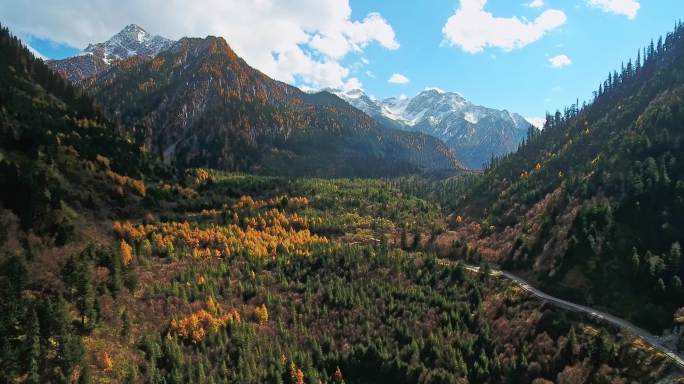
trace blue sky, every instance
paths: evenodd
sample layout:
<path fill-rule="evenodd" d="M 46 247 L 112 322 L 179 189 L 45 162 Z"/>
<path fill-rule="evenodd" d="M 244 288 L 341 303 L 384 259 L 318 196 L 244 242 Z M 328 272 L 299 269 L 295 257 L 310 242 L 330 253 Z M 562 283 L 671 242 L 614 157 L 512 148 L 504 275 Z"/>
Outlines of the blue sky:
<path fill-rule="evenodd" d="M 89 42 L 103 41 L 128 23 L 137 23 L 151 32 L 174 38 L 212 34 L 222 35 L 251 64 L 276 78 L 307 88 L 360 86 L 369 94 L 381 98 L 403 94 L 413 95 L 429 86 L 460 93 L 475 103 L 517 112 L 527 117 L 542 117 L 545 112 L 587 99 L 611 70 L 619 68 L 621 62 L 635 56 L 638 49 L 671 29 L 678 18 L 684 18 L 684 0 L 536 0 L 536 7 L 531 7 L 528 0 L 281 0 L 255 0 L 251 2 L 204 0 L 197 5 L 214 9 L 205 15 L 199 11 L 167 7 L 159 14 L 152 1 L 145 7 L 134 1 L 101 1 L 102 9 L 90 10 L 85 0 L 71 0 L 74 9 L 52 8 L 49 0 L 37 0 L 32 6 L 43 11 L 27 13 L 23 0 L 6 0 L 0 9 L 7 19 L 1 20 L 47 58 L 61 58 L 74 54 Z M 469 7 L 470 12 L 489 13 L 496 24 L 488 25 L 485 34 L 477 31 L 478 21 L 466 14 L 453 20 L 452 35 L 445 33 L 445 25 L 460 7 Z M 404 84 L 387 82 L 394 73 L 404 80 Z M 555 69 L 549 60 L 556 57 L 559 63 L 569 64 Z M 510 18 L 518 18 L 519 30 L 510 27 Z"/>
<path fill-rule="evenodd" d="M 643 1 L 634 19 L 590 7 L 583 1 L 547 0 L 544 8 L 530 8 L 515 0 L 490 0 L 484 8 L 497 16 L 506 17 L 518 16 L 533 19 L 545 9 L 560 9 L 567 15 L 567 23 L 525 47 L 508 52 L 499 48 L 487 48 L 483 52 L 474 54 L 443 44 L 442 29 L 447 18 L 453 14 L 458 2 L 438 0 L 404 1 L 352 1 L 352 10 L 360 15 L 374 10 L 380 12 L 394 28 L 402 48 L 390 52 L 379 47 L 371 47 L 365 54 L 375 78 L 361 74 L 360 78 L 367 92 L 378 97 L 384 97 L 402 93 L 413 95 L 429 85 L 458 92 L 474 102 L 489 106 L 508 109 L 529 116 L 542 116 L 546 110 L 553 110 L 590 97 L 592 93 L 607 76 L 608 71 L 619 67 L 622 61 L 635 56 L 638 49 L 655 37 L 672 29 L 676 19 L 684 17 L 684 0 Z M 561 54 L 567 55 L 573 63 L 562 68 L 552 68 L 548 59 Z M 411 82 L 405 85 L 388 84 L 387 79 L 395 72 L 405 75 Z"/>

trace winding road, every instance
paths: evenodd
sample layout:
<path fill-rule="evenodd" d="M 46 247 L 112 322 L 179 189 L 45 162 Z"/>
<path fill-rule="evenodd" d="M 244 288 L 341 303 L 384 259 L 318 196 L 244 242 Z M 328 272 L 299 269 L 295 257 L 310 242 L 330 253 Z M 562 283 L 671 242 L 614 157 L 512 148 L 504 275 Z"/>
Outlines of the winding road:
<path fill-rule="evenodd" d="M 593 318 L 620 328 L 624 332 L 637 336 L 666 356 L 684 372 L 684 359 L 674 351 L 662 343 L 658 337 L 641 328 L 636 326 L 625 320 L 595 309 L 567 301 L 547 294 L 534 287 L 525 280 L 508 272 L 499 270 L 492 270 L 491 275 L 502 277 L 512 281 L 524 290 L 539 299 L 561 308 L 568 310 L 585 314 Z M 481 273 L 480 267 L 467 265 L 463 264 L 466 270 L 476 273 Z M 441 258 L 440 263 L 445 264 L 450 264 L 453 262 Z"/>

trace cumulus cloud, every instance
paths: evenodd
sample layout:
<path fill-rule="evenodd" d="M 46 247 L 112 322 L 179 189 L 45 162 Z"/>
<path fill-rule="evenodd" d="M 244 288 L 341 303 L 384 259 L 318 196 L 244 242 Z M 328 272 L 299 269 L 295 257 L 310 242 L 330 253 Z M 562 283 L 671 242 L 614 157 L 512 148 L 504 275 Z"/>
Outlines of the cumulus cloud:
<path fill-rule="evenodd" d="M 542 38 L 546 33 L 563 25 L 567 19 L 565 13 L 559 10 L 546 10 L 531 22 L 514 16 L 509 18 L 495 16 L 491 13 L 484 10 L 487 0 L 461 0 L 460 5 L 455 12 L 447 21 L 442 30 L 446 43 L 460 48 L 469 53 L 476 53 L 481 52 L 488 47 L 497 47 L 507 51 L 524 47 Z"/>
<path fill-rule="evenodd" d="M 534 0 L 527 4 L 528 7 L 532 8 L 536 8 L 543 7 L 544 5 L 544 0 Z"/>
<path fill-rule="evenodd" d="M 15 34 L 49 39 L 81 49 L 90 43 L 104 41 L 128 24 L 135 23 L 152 33 L 175 39 L 187 36 L 215 35 L 224 37 L 235 51 L 251 65 L 279 80 L 315 88 L 331 87 L 342 88 L 351 80 L 349 68 L 341 64 L 343 58 L 352 53 L 359 54 L 371 43 L 392 50 L 400 48 L 392 27 L 379 13 L 371 13 L 359 20 L 353 20 L 349 0 L 199 0 L 195 1 L 175 0 L 99 0 L 94 2 L 90 0 L 3 0 L 0 4 L 0 11 L 6 24 Z"/>
<path fill-rule="evenodd" d="M 393 73 L 388 80 L 388 83 L 395 84 L 403 85 L 404 84 L 408 84 L 410 81 L 407 77 L 403 75 L 398 73 Z"/>
<path fill-rule="evenodd" d="M 636 16 L 641 6 L 639 2 L 635 0 L 586 0 L 590 6 L 598 8 L 606 12 L 608 12 L 626 16 L 630 19 L 634 19 Z"/>
<path fill-rule="evenodd" d="M 572 64 L 572 60 L 566 55 L 562 54 L 549 58 L 549 62 L 553 68 L 561 68 Z"/>
<path fill-rule="evenodd" d="M 352 77 L 345 82 L 343 89 L 345 90 L 349 90 L 362 89 L 363 85 L 361 81 L 358 78 Z"/>

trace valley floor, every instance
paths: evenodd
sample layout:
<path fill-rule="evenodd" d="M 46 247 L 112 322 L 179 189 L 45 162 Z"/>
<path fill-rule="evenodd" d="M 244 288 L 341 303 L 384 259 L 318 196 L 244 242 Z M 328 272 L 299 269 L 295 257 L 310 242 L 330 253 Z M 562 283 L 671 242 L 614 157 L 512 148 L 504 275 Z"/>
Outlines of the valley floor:
<path fill-rule="evenodd" d="M 437 256 L 437 246 L 447 226 L 438 205 L 395 188 L 391 182 L 379 180 L 284 179 L 196 170 L 183 196 L 161 201 L 145 216 L 110 223 L 99 221 L 94 233 L 80 231 L 72 244 L 51 255 L 57 266 L 27 277 L 25 292 L 36 297 L 44 286 L 64 287 L 64 314 L 74 334 L 82 339 L 83 357 L 70 372 L 58 367 L 62 336 L 39 350 L 43 360 L 37 373 L 47 381 L 61 381 L 56 372 L 77 381 L 86 376 L 92 382 L 199 383 L 381 383 L 569 383 L 624 382 L 655 383 L 677 372 L 677 365 L 638 338 L 577 313 L 556 306 L 556 300 L 540 300 L 519 284 L 481 274 L 459 262 L 442 262 Z M 17 382 L 28 381 L 19 369 L 5 371 Z M 149 183 L 146 194 L 154 195 L 160 187 Z M 38 251 L 29 271 L 44 259 Z"/>

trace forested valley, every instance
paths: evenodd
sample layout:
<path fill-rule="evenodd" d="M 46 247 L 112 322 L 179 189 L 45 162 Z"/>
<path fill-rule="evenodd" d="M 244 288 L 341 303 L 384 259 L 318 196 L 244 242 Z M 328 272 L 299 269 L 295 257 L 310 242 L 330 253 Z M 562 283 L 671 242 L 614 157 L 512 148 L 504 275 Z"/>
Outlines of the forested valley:
<path fill-rule="evenodd" d="M 603 85 L 592 103 L 550 116 L 543 132 L 530 136 L 517 153 L 495 160 L 485 172 L 421 173 L 408 163 L 424 139 L 396 134 L 406 151 L 388 158 L 406 169 L 386 177 L 354 177 L 353 168 L 334 168 L 334 178 L 317 175 L 278 176 L 240 165 L 221 147 L 216 169 L 198 164 L 207 153 L 167 163 L 134 134 L 157 128 L 154 124 L 123 133 L 126 123 L 112 121 L 103 89 L 116 83 L 100 83 L 96 101 L 86 88 L 66 81 L 33 55 L 4 27 L 0 37 L 0 382 L 15 383 L 552 383 L 656 383 L 678 376 L 680 367 L 646 341 L 603 322 L 541 301 L 513 282 L 485 272 L 495 267 L 530 273 L 540 285 L 559 295 L 614 311 L 649 329 L 662 330 L 684 322 L 680 263 L 684 189 L 681 177 L 682 25 Z M 314 103 L 305 116 L 326 118 L 337 112 Z M 417 162 L 457 165 L 448 153 Z M 126 75 L 128 80 L 155 67 L 152 60 Z M 145 106 L 130 102 L 131 117 Z M 483 273 L 474 273 L 471 265 L 482 265 Z"/>

